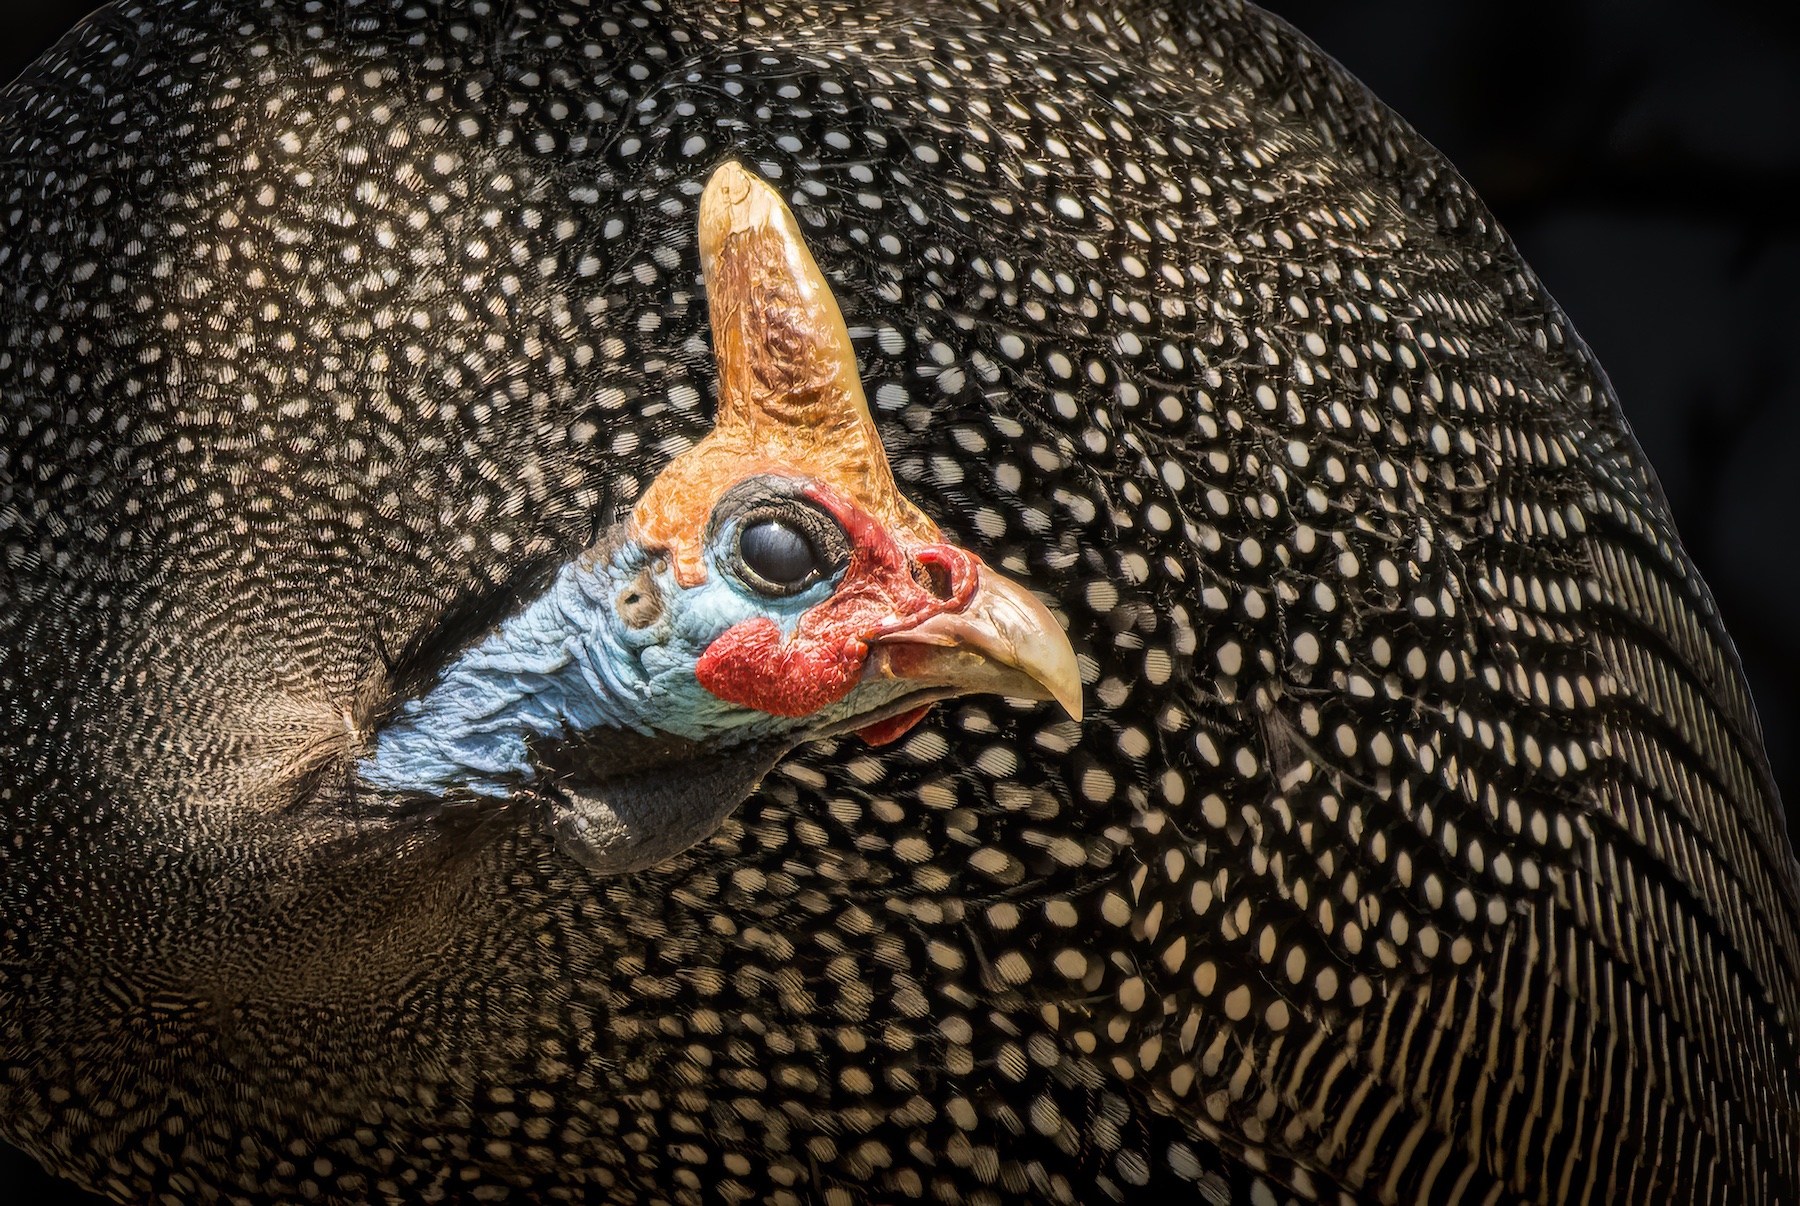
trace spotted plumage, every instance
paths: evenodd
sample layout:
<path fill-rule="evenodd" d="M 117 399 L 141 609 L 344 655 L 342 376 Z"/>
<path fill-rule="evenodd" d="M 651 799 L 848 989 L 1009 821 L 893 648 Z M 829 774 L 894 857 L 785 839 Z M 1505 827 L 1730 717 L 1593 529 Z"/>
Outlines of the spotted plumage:
<path fill-rule="evenodd" d="M 1238 4 L 1047 4 L 271 3 L 200 1 L 103 9 L 0 97 L 0 701 L 0 1126 L 53 1170 L 124 1200 L 1053 1201 L 1782 1201 L 1800 1198 L 1796 869 L 1736 658 L 1595 362 L 1483 206 L 1420 139 L 1288 28 Z M 598 877 L 565 855 L 533 812 L 374 791 L 357 775 L 385 717 L 535 594 L 711 425 L 715 377 L 695 229 L 701 188 L 732 157 L 779 189 L 841 304 L 895 476 L 943 532 L 1056 604 L 1080 658 L 1088 717 L 988 697 L 948 704 L 889 747 L 838 737 L 796 751 L 703 843 L 648 872 Z"/>

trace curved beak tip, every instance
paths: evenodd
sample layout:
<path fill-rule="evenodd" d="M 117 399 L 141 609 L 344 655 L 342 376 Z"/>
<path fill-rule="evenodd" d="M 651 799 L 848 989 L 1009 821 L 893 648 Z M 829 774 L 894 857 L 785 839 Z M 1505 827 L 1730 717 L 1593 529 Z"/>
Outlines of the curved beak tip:
<path fill-rule="evenodd" d="M 975 597 L 967 611 L 976 613 L 975 625 L 994 629 L 994 635 L 980 651 L 1019 671 L 1043 688 L 1077 723 L 1083 715 L 1082 686 L 1078 663 L 1069 637 L 1046 606 L 1021 585 L 982 567 Z"/>
<path fill-rule="evenodd" d="M 1080 678 L 1071 647 L 1063 636 L 1061 660 L 1066 662 L 1066 667 L 1060 665 L 1056 672 L 1039 679 L 1050 691 L 1056 702 L 1061 705 L 1070 718 L 1079 724 L 1083 718 L 1083 702 Z"/>
<path fill-rule="evenodd" d="M 1000 656 L 995 659 L 1020 671 L 1044 689 L 1045 696 L 1056 701 L 1076 722 L 1082 719 L 1082 687 L 1077 660 L 1068 637 L 1047 610 L 1033 597 L 1028 597 L 1032 605 L 1028 623 L 1000 634 L 1011 646 L 1008 656 Z M 1009 582 L 1010 586 L 1024 594 L 1022 589 Z"/>
<path fill-rule="evenodd" d="M 939 613 L 917 625 L 881 638 L 888 655 L 882 661 L 888 673 L 962 694 L 979 692 L 1057 702 L 1078 723 L 1083 717 L 1082 687 L 1078 662 L 1068 637 L 1046 606 L 1022 586 L 980 564 L 978 584 L 967 606 L 958 611 Z"/>

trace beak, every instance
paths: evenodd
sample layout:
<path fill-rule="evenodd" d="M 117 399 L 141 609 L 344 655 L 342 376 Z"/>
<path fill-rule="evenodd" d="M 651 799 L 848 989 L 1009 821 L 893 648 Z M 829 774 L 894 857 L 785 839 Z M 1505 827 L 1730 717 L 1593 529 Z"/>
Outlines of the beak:
<path fill-rule="evenodd" d="M 1081 684 L 1075 654 L 1065 633 L 1045 606 L 1026 589 L 978 563 L 976 587 L 965 608 L 934 614 L 916 625 L 874 638 L 863 678 L 895 678 L 919 687 L 942 689 L 945 695 L 982 693 L 1058 702 L 1076 722 L 1082 718 Z"/>

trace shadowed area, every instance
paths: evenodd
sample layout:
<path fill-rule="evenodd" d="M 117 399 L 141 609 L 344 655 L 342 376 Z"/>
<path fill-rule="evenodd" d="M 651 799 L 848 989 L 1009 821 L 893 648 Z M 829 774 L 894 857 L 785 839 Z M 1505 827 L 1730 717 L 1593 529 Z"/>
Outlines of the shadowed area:
<path fill-rule="evenodd" d="M 1751 1101 L 1765 1069 L 1791 1067 L 1791 1046 L 1762 1003 L 1784 1000 L 1792 921 L 1779 907 L 1744 909 L 1787 899 L 1778 826 L 1754 801 L 1769 799 L 1746 735 L 1749 709 L 1719 652 L 1703 594 L 1671 551 L 1628 450 L 1596 402 L 1590 371 L 1530 283 L 1518 295 L 1495 263 L 1512 265 L 1482 209 L 1432 171 L 1383 182 L 1342 210 L 1304 210 L 1308 231 L 1342 214 L 1357 256 L 1398 244 L 1424 250 L 1394 259 L 1413 323 L 1385 331 L 1400 306 L 1346 269 L 1309 296 L 1275 289 L 1284 268 L 1257 221 L 1290 238 L 1286 223 L 1338 180 L 1303 126 L 1257 111 L 1257 124 L 1222 106 L 1215 128 L 1290 170 L 1280 180 L 1295 190 L 1293 209 L 1267 194 L 1226 235 L 1256 249 L 1266 288 L 1230 298 L 1239 311 L 1201 323 L 1198 310 L 1093 305 L 1081 241 L 1093 236 L 1096 196 L 976 187 L 974 195 L 1002 205 L 1035 206 L 1031 219 L 995 223 L 968 247 L 901 243 L 968 222 L 962 162 L 929 140 L 918 151 L 872 137 L 851 156 L 808 125 L 803 139 L 745 103 L 694 93 L 734 114 L 767 165 L 810 183 L 817 172 L 829 200 L 802 205 L 801 220 L 820 229 L 820 262 L 857 287 L 845 292 L 853 334 L 899 473 L 933 517 L 993 547 L 997 563 L 1047 588 L 1071 612 L 1099 705 L 1077 749 L 1078 729 L 1009 704 L 949 709 L 904 742 L 877 755 L 845 743 L 796 757 L 714 842 L 653 881 L 650 892 L 593 890 L 526 835 L 487 849 L 440 830 L 400 831 L 393 847 L 343 846 L 419 855 L 403 872 L 443 870 L 441 896 L 344 883 L 362 905 L 397 922 L 370 944 L 366 935 L 314 934 L 305 915 L 277 935 L 305 956 L 267 988 L 285 1003 L 344 963 L 345 951 L 369 954 L 367 969 L 405 987 L 418 961 L 403 939 L 408 922 L 456 935 L 474 918 L 491 940 L 472 940 L 443 957 L 443 972 L 493 967 L 503 974 L 480 992 L 406 995 L 408 1018 L 467 1032 L 543 1011 L 543 1035 L 587 1037 L 593 1001 L 615 1010 L 599 1027 L 613 1046 L 559 1050 L 545 1065 L 493 1074 L 540 1077 L 582 1106 L 598 1100 L 643 1102 L 641 1115 L 591 1119 L 572 1142 L 610 1162 L 702 1107 L 652 1095 L 704 1065 L 736 1089 L 765 1078 L 746 1100 L 775 1096 L 807 1112 L 845 1109 L 833 1093 L 875 1094 L 882 1128 L 864 1147 L 818 1142 L 808 1155 L 852 1177 L 887 1167 L 912 1139 L 919 1150 L 952 1150 L 965 1117 L 991 1142 L 1030 1100 L 1033 1160 L 1096 1185 L 1213 1177 L 1210 1160 L 1146 1104 L 1229 1082 L 1228 1050 L 1267 1054 L 1267 1067 L 1248 1063 L 1237 1087 L 1307 1071 L 1305 1030 L 1475 1034 L 1511 1023 L 1488 1005 L 1500 994 L 1431 995 L 1443 983 L 1542 987 L 1551 1050 L 1581 1025 L 1611 1027 L 1628 1045 L 1635 1013 L 1599 1019 L 1594 967 L 1635 967 L 1639 948 L 1594 917 L 1632 916 L 1631 903 L 1652 892 L 1697 921 L 1644 949 L 1671 950 L 1718 981 L 1707 981 L 1717 1015 L 1680 995 L 1695 979 L 1680 968 L 1620 973 L 1620 987 L 1683 1031 L 1678 1049 L 1651 1049 L 1683 1074 L 1717 1075 L 1721 1100 Z M 1587 69 L 1624 43 L 1610 26 L 1561 15 L 1554 28 L 1565 37 L 1527 36 L 1531 26 L 1445 23 L 1416 6 L 1396 6 L 1379 37 L 1365 23 L 1335 46 L 1325 14 L 1295 17 L 1452 155 L 1499 207 L 1624 394 L 1624 405 L 1667 485 L 1689 545 L 1724 597 L 1777 757 L 1789 757 L 1793 640 L 1781 622 L 1794 568 L 1769 558 L 1764 517 L 1782 514 L 1794 368 L 1766 350 L 1794 327 L 1778 282 L 1788 278 L 1792 244 L 1769 234 L 1760 196 L 1791 194 L 1791 146 L 1725 121 L 1728 137 L 1703 138 L 1683 127 L 1686 99 L 1672 87 Z M 568 493 L 512 471 L 543 449 L 550 465 L 624 495 L 701 429 L 693 402 L 707 391 L 690 262 L 691 200 L 714 153 L 673 103 L 647 120 L 682 135 L 649 144 L 656 163 L 695 188 L 641 197 L 614 215 L 624 236 L 595 259 L 632 342 L 678 350 L 633 362 L 629 390 L 596 390 L 592 409 L 535 380 L 534 359 L 503 370 L 520 375 L 442 422 L 453 432 L 491 435 L 503 446 L 463 478 L 426 481 L 450 506 L 494 480 L 525 480 L 531 505 L 483 514 L 480 551 L 446 545 L 408 565 L 395 677 L 424 677 L 501 606 L 488 591 L 534 590 L 588 530 Z M 1233 386 L 1263 444 L 1227 438 L 1203 450 L 1224 426 L 1139 392 L 1118 392 L 1122 340 L 1164 325 L 1216 351 L 1234 334 L 1279 358 L 1268 328 L 1362 366 L 1378 357 L 1325 324 L 1332 302 L 1407 349 L 1384 364 L 1411 417 L 1390 430 L 1323 405 L 1263 410 L 1249 362 L 1231 362 Z M 1289 531 L 1286 509 L 1307 499 L 1258 492 L 1271 459 L 1290 480 L 1333 480 L 1331 449 L 1350 447 L 1357 514 L 1375 514 L 1411 463 L 1369 451 L 1388 437 L 1444 458 L 1438 473 L 1420 472 L 1434 516 L 1455 515 L 1453 558 L 1392 552 L 1419 546 L 1402 527 Z M 1402 1046 L 1398 1071 L 1389 1075 L 1385 1039 L 1365 1052 L 1369 1088 L 1347 1104 L 1347 1079 L 1266 1131 L 1253 1105 L 1201 1091 L 1230 1116 L 1228 1144 L 1253 1136 L 1277 1149 L 1330 1115 L 1379 1137 L 1393 1116 L 1431 1124 L 1421 1085 L 1444 1094 L 1473 1074 L 1460 1060 L 1431 1077 L 1448 1048 Z M 199 767 L 230 791 L 242 788 L 242 731 L 276 734 L 254 765 L 303 802 L 337 750 L 339 716 L 298 690 L 193 744 Z M 182 1046 L 194 1018 L 222 1034 L 237 982 L 211 969 L 169 987 L 147 981 L 93 992 L 93 1004 L 123 1011 L 142 1050 L 179 1074 L 195 1053 Z M 385 644 L 348 629 L 342 613 L 257 630 L 265 646 L 219 672 L 219 682 L 258 685 L 289 670 L 263 654 L 293 634 L 334 690 L 387 657 Z M 1067 64 L 1073 101 L 1059 93 L 1042 109 L 992 120 L 1104 144 L 1105 78 Z M 443 1090 L 381 1105 L 424 1127 L 466 1128 L 472 1110 L 497 1123 L 516 1103 L 459 1098 L 464 1083 L 427 1059 L 414 1071 Z M 1494 445 L 1417 416 L 1477 394 L 1509 420 L 1506 466 L 1517 478 L 1491 476 Z M 810 1026 L 818 1002 L 859 1022 L 877 1001 L 898 1072 L 876 1081 L 855 1058 L 870 1040 L 851 1026 L 843 1044 Z M 1448 384 L 1419 369 L 1426 349 L 1473 341 L 1508 374 L 1491 400 L 1475 375 Z M 1731 1124 L 1686 1131 L 1699 1147 L 1786 1135 L 1779 1088 Z M 1779 112 L 1789 99 L 1755 73 L 1713 72 L 1732 112 Z M 907 1103 L 916 1086 L 945 1084 L 944 1068 L 1001 1078 L 928 1118 Z M 1334 632 L 1371 693 L 1387 675 L 1394 707 L 1338 712 L 1356 693 L 1331 682 Z M 1483 648 L 1457 626 L 1478 620 L 1539 659 L 1484 666 L 1454 651 Z M 377 1015 L 313 1020 L 323 1045 L 349 1034 L 396 1044 L 398 1029 Z M 1122 164 L 1097 198 L 1124 208 L 1153 243 L 1156 208 L 1135 195 Z M 1621 761 L 1618 795 L 1581 795 L 1580 763 L 1603 747 Z M 551 101 L 523 118 L 550 128 L 506 156 L 577 151 L 555 140 L 570 107 Z M 469 324 L 452 377 L 470 364 L 493 369 L 478 324 L 518 316 L 498 300 Z M 1582 727 L 1597 701 L 1648 743 L 1609 747 Z M 504 1145 L 463 1158 L 500 1183 L 534 1157 Z M 1332 1148 L 1323 1159 L 1348 1183 L 1365 1183 L 1376 1165 L 1375 1138 L 1367 1156 Z M 387 582 L 356 574 L 322 575 L 334 598 L 382 599 Z M 1689 807 L 1675 839 L 1642 822 L 1670 787 Z M 1016 288 L 990 257 L 1042 257 L 1044 283 Z M 1575 456 L 1581 472 L 1606 479 L 1598 510 L 1571 513 L 1581 482 L 1561 473 Z M 1611 585 L 1611 609 L 1591 629 L 1575 573 Z M 579 950 L 570 963 L 583 984 L 536 975 L 543 950 Z M 881 137 L 891 109 L 871 103 L 839 136 Z M 1536 406 L 1551 398 L 1562 420 L 1595 419 L 1564 444 L 1557 425 L 1534 426 Z M 221 618 L 193 659 L 216 670 L 208 659 L 244 634 Z M 527 417 L 555 412 L 537 449 L 505 443 Z M 1683 35 L 1690 56 L 1730 67 L 1730 43 Z M 1517 495 L 1495 491 L 1497 517 L 1456 511 L 1484 489 L 1523 482 Z M 1571 1161 L 1593 1114 L 1543 1140 Z M 1274 423 L 1316 424 L 1329 436 L 1315 446 L 1276 437 Z M 1471 302 L 1442 289 L 1458 268 L 1480 276 L 1485 291 Z M 1367 641 L 1355 628 L 1380 613 L 1406 644 Z M 612 164 L 642 150 L 636 139 L 580 149 Z M 205 554 L 208 513 L 170 512 Z M 1793 44 L 1770 37 L 1747 55 L 1780 67 Z M 860 187 L 871 161 L 894 172 L 886 198 Z M 348 1046 L 324 1078 L 355 1079 L 363 1052 Z M 1122 1149 L 1067 1142 L 1083 1135 L 1117 1136 L 1117 1118 L 1131 1118 Z M 1336 589 L 1283 592 L 1294 564 Z M 213 303 L 171 296 L 176 321 L 205 317 Z M 1527 75 L 1539 104 L 1492 102 Z M 1094 129 L 1076 135 L 1056 107 L 1087 108 Z M 1194 490 L 1203 473 L 1226 474 L 1218 505 Z M 1274 598 L 1284 622 L 1277 645 L 1259 647 Z M 566 1083 L 571 1067 L 610 1078 L 599 1092 Z M 1143 378 L 1192 372 L 1177 349 Z M 1216 597 L 1220 616 L 1192 624 L 1185 605 Z M 1200 517 L 1198 558 L 1171 514 Z M 526 311 L 523 321 L 579 325 L 566 310 Z M 1652 39 L 1642 61 L 1691 67 Z M 1365 150 L 1370 125 L 1351 122 L 1333 132 Z M 1760 34 L 1733 11 L 1721 23 L 1747 44 Z M 1401 60 L 1424 74 L 1383 83 L 1383 64 Z M 126 882 L 118 907 L 159 916 Z M 1114 1095 L 1106 1075 L 1140 1077 L 1146 1089 Z M 770 1151 L 786 1151 L 786 1121 L 764 1126 Z M 465 188 L 500 177 L 452 163 Z M 1428 1176 L 1389 1145 L 1395 1175 Z M 821 87 L 811 101 L 835 115 L 842 94 Z M 1474 132 L 1459 151 L 1457 125 L 1434 125 L 1445 110 Z M 419 506 L 408 519 L 429 534 L 438 512 Z M 438 634 L 407 629 L 417 616 L 440 614 Z M 1586 1005 L 1553 996 L 1556 985 L 1579 984 Z M 1519 1106 L 1513 1126 L 1532 1136 L 1537 1115 Z M 729 980 L 691 974 L 698 965 L 731 966 Z M 794 79 L 819 69 L 793 48 Z M 889 79 L 861 85 L 891 106 Z M 329 527 L 341 517 L 320 506 L 309 523 Z M 1714 1022 L 1754 1041 L 1725 1045 Z M 1359 231 L 1378 230 L 1395 242 L 1363 245 Z M 1264 69 L 1253 47 L 1232 68 Z M 530 65 L 510 64 L 533 87 L 543 78 Z M 633 69 L 665 61 L 657 43 Z M 479 902 L 504 899 L 513 911 L 483 912 Z M 469 253 L 479 240 L 443 245 L 446 254 Z M 1140 252 L 1111 266 L 1115 285 Z M 1567 966 L 1556 963 L 1578 941 L 1587 945 Z M 1593 642 L 1563 644 L 1568 625 Z M 1033 46 L 1058 63 L 1060 42 Z M 329 467 L 307 464 L 315 480 L 331 481 Z M 1498 130 L 1496 112 L 1527 124 Z M 1519 1069 L 1516 1084 L 1555 1067 Z"/>

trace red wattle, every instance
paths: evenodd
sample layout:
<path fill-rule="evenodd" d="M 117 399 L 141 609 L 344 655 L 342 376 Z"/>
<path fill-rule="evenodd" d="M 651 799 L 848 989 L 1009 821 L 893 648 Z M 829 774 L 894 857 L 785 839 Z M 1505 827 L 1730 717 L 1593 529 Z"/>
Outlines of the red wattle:
<path fill-rule="evenodd" d="M 759 617 L 734 625 L 709 645 L 696 664 L 696 677 L 702 687 L 720 699 L 784 717 L 805 717 L 845 697 L 857 682 L 867 655 L 867 645 L 859 640 L 837 641 L 784 640 L 780 628 L 768 617 Z"/>
<path fill-rule="evenodd" d="M 876 722 L 855 731 L 869 746 L 881 746 L 892 742 L 902 736 L 923 719 L 930 711 L 933 705 L 926 704 L 882 721 Z"/>
<path fill-rule="evenodd" d="M 761 616 L 736 624 L 711 643 L 695 665 L 699 685 L 722 700 L 784 717 L 805 717 L 844 698 L 857 685 L 873 643 L 918 625 L 935 614 L 966 608 L 979 583 L 979 562 L 972 554 L 953 546 L 934 543 L 904 548 L 873 517 L 822 484 L 815 483 L 806 493 L 839 521 L 851 543 L 850 560 L 833 595 L 800 616 L 787 636 L 771 618 Z M 922 709 L 867 726 L 863 735 L 875 745 L 899 737 L 925 714 Z"/>

